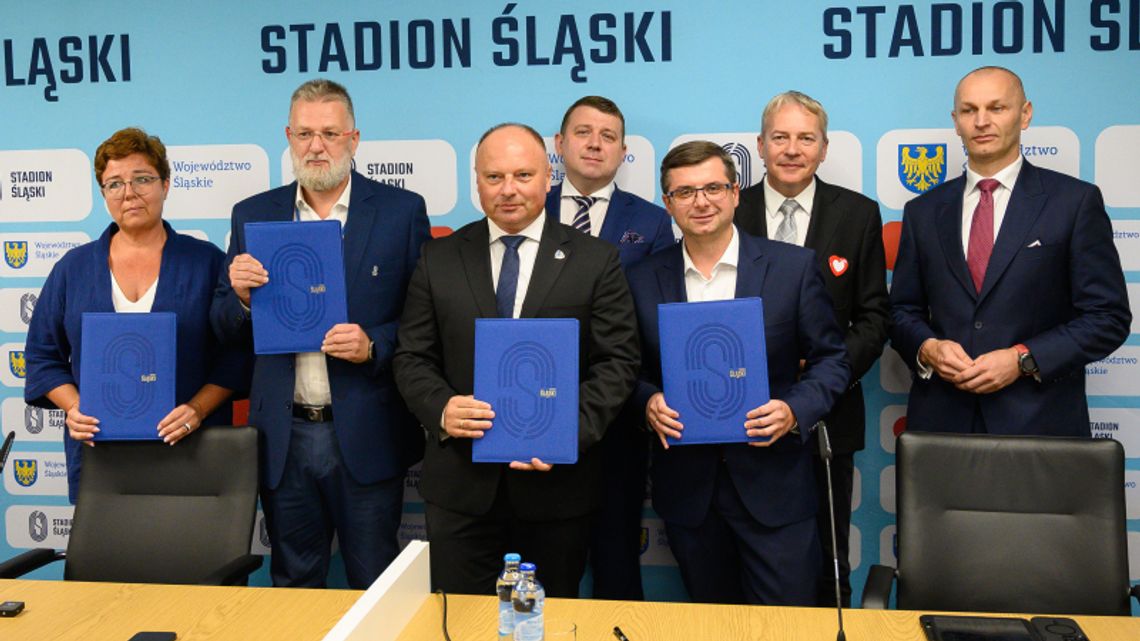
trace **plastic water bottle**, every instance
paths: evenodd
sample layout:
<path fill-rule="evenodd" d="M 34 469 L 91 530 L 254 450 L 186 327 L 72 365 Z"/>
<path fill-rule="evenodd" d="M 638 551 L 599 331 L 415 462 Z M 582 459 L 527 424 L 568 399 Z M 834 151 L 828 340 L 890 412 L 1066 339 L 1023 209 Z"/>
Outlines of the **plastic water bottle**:
<path fill-rule="evenodd" d="M 519 567 L 522 576 L 512 592 L 512 601 L 514 613 L 514 641 L 542 641 L 544 637 L 544 620 L 545 590 L 535 576 L 535 565 L 531 563 L 521 563 Z"/>
<path fill-rule="evenodd" d="M 512 603 L 512 591 L 522 576 L 519 570 L 521 558 L 518 553 L 509 553 L 504 556 L 504 567 L 496 582 L 496 590 L 499 601 L 499 616 L 498 637 L 500 641 L 512 639 L 514 627 L 514 615 Z"/>

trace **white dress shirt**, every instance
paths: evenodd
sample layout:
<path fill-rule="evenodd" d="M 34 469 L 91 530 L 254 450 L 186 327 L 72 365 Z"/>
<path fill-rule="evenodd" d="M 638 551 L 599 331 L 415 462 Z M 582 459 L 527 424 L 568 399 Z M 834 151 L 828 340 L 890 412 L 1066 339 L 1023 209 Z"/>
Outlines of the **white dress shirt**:
<path fill-rule="evenodd" d="M 294 402 L 305 405 L 318 406 L 331 405 L 331 394 L 325 353 L 319 352 L 299 353 L 295 355 L 295 375 Z M 328 217 L 323 220 L 337 220 L 342 224 L 342 234 L 347 222 L 348 210 L 351 188 L 350 179 L 340 197 L 334 205 Z M 310 222 L 322 220 L 305 200 L 299 184 L 295 200 L 296 219 L 301 222 Z"/>
<path fill-rule="evenodd" d="M 529 225 L 517 234 L 509 234 L 496 225 L 491 219 L 487 218 L 489 233 L 489 245 L 492 280 L 492 285 L 496 292 L 503 258 L 506 248 L 499 238 L 508 235 L 520 235 L 526 237 L 518 247 L 519 259 L 519 274 L 512 316 L 518 319 L 525 298 L 537 255 L 545 218 L 544 211 Z"/>
<path fill-rule="evenodd" d="M 807 233 L 817 185 L 815 177 L 799 194 L 792 197 L 799 207 L 793 215 L 793 219 L 796 224 L 796 234 L 795 245 L 804 246 Z M 783 220 L 783 215 L 778 211 L 787 198 L 772 187 L 766 177 L 762 180 L 765 199 L 765 207 L 767 218 L 767 235 L 770 240 L 776 240 L 776 233 Z"/>
<path fill-rule="evenodd" d="M 683 252 L 684 274 L 687 302 L 699 302 L 735 299 L 739 254 L 739 240 L 735 226 L 732 226 L 732 237 L 725 250 L 712 269 L 711 277 L 707 278 L 697 269 L 688 252 L 687 241 L 683 240 Z"/>
<path fill-rule="evenodd" d="M 615 189 L 615 184 L 612 180 L 608 185 L 591 194 L 581 194 L 568 178 L 561 183 L 562 189 L 560 203 L 560 214 L 559 219 L 561 223 L 572 226 L 579 207 L 578 203 L 573 200 L 572 196 L 591 196 L 598 199 L 591 207 L 589 211 L 590 225 L 590 235 L 597 238 L 605 221 L 605 217 Z"/>

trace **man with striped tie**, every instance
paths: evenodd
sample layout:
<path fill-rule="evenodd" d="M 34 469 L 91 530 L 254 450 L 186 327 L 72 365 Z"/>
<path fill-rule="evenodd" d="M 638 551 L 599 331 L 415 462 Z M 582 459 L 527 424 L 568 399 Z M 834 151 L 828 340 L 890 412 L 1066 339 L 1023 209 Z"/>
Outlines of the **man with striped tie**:
<path fill-rule="evenodd" d="M 622 267 L 626 268 L 648 255 L 675 243 L 670 217 L 663 208 L 618 188 L 615 177 L 626 155 L 624 115 L 614 102 L 601 96 L 585 96 L 573 103 L 564 115 L 559 133 L 555 137 L 557 152 L 563 157 L 566 175 L 562 183 L 551 188 L 546 201 L 546 211 L 557 216 L 561 222 L 617 246 Z M 593 572 L 593 597 L 628 600 L 643 599 L 639 560 L 642 506 L 644 499 L 648 460 L 648 447 L 646 436 L 635 419 L 620 419 L 609 429 L 601 445 L 607 486 L 602 498 L 602 507 L 593 525 L 590 548 L 590 562 Z"/>

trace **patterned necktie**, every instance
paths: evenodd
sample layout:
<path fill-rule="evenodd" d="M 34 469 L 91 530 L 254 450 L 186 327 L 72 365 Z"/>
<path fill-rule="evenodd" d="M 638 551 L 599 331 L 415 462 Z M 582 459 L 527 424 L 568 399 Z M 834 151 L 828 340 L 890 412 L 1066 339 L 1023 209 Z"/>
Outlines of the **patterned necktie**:
<path fill-rule="evenodd" d="M 992 252 L 994 241 L 994 208 L 993 191 L 1001 184 L 996 180 L 991 178 L 978 181 L 977 186 L 981 193 L 979 201 L 974 211 L 969 236 L 967 254 L 967 264 L 977 292 L 981 292 L 988 263 Z"/>
<path fill-rule="evenodd" d="M 519 273 L 520 262 L 518 248 L 525 239 L 525 236 L 513 235 L 499 237 L 505 249 L 501 265 L 496 292 L 496 307 L 499 318 L 512 318 L 514 309 Z"/>
<path fill-rule="evenodd" d="M 784 217 L 777 228 L 775 240 L 787 243 L 797 244 L 797 227 L 794 215 L 798 207 L 797 201 L 789 198 L 785 200 L 777 212 Z"/>
<path fill-rule="evenodd" d="M 579 207 L 571 224 L 571 226 L 580 231 L 587 234 L 591 234 L 591 228 L 589 212 L 591 208 L 599 199 L 595 197 L 583 196 L 570 196 L 577 203 Z"/>

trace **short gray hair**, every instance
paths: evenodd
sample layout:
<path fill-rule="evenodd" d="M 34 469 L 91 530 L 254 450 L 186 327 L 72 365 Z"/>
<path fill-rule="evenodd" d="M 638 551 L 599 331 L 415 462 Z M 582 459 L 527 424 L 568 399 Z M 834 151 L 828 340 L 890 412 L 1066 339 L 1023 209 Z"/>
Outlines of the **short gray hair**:
<path fill-rule="evenodd" d="M 318 78 L 307 81 L 298 87 L 292 95 L 290 106 L 291 111 L 294 104 L 300 101 L 313 102 L 338 101 L 345 105 L 350 117 L 355 125 L 355 118 L 352 100 L 346 88 L 338 83 L 327 79 Z"/>
<path fill-rule="evenodd" d="M 762 114 L 761 131 L 762 137 L 768 129 L 771 119 L 775 113 L 787 105 L 792 104 L 799 106 L 817 117 L 824 141 L 827 142 L 828 118 L 826 111 L 820 102 L 804 93 L 792 90 L 775 95 L 766 106 Z"/>

